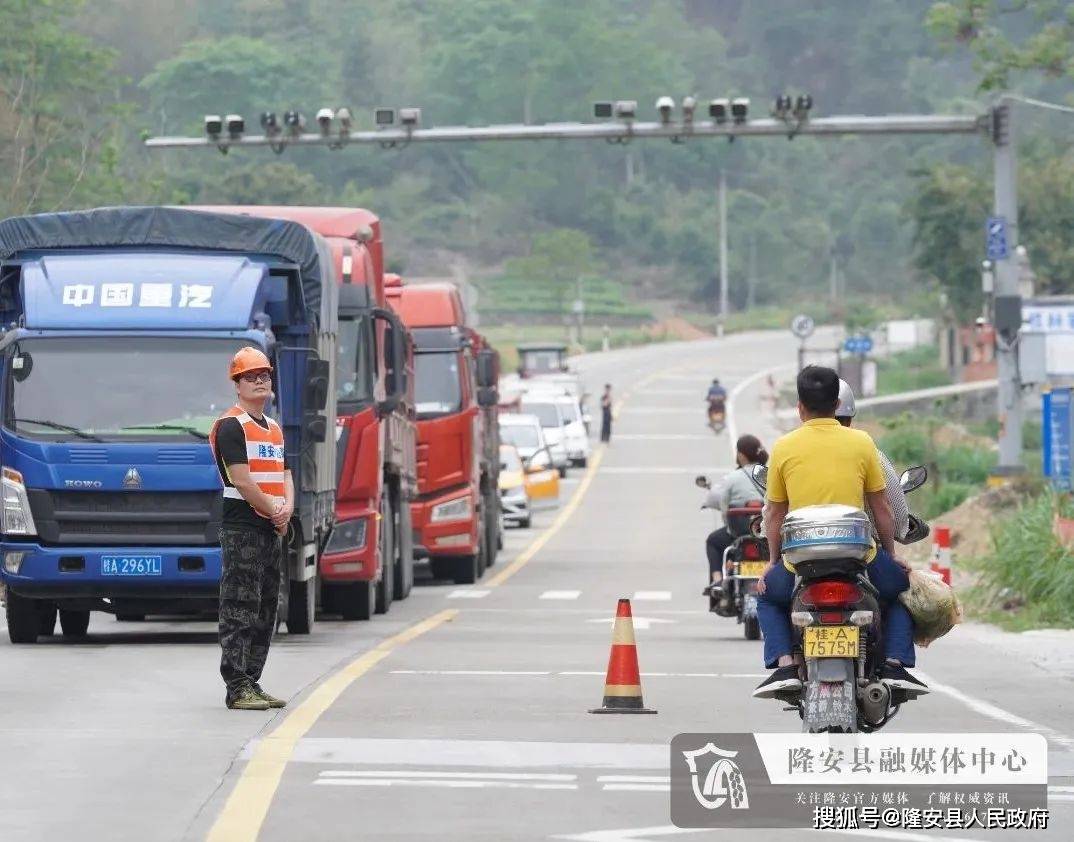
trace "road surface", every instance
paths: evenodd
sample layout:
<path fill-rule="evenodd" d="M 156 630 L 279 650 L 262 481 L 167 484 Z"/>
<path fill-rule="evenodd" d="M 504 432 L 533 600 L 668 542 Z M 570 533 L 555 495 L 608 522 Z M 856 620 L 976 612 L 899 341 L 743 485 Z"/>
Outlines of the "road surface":
<path fill-rule="evenodd" d="M 17 840 L 300 840 L 575 840 L 657 839 L 680 834 L 703 840 L 802 840 L 804 831 L 678 831 L 670 825 L 666 777 L 669 741 L 679 732 L 797 731 L 798 717 L 748 695 L 762 677 L 760 643 L 746 641 L 734 621 L 709 616 L 700 590 L 707 576 L 702 542 L 713 523 L 692 480 L 698 472 L 717 477 L 731 467 L 730 432 L 777 435 L 763 399 L 767 371 L 794 361 L 791 336 L 754 334 L 702 342 L 629 349 L 580 358 L 591 393 L 610 381 L 620 402 L 612 444 L 565 482 L 561 509 L 536 516 L 532 530 L 510 530 L 498 564 L 473 588 L 426 582 L 372 623 L 320 622 L 311 637 L 278 637 L 262 684 L 291 700 L 289 708 L 272 714 L 225 710 L 213 623 L 155 620 L 134 625 L 96 614 L 86 642 L 11 646 L 1 632 L 0 840 Z M 901 731 L 1039 731 L 1048 737 L 1051 754 L 1053 828 L 1032 838 L 1067 840 L 1074 810 L 1074 726 L 1071 670 L 1047 671 L 1005 649 L 1005 637 L 961 627 L 920 656 L 920 669 L 935 687 L 929 699 L 907 707 L 891 727 Z M 586 711 L 600 704 L 616 601 L 632 597 L 646 703 L 658 716 L 593 716 Z M 717 438 L 705 426 L 703 394 L 715 374 L 734 392 L 732 428 Z M 912 840 L 984 838 L 985 832 L 919 832 L 869 837 Z M 988 840 L 1014 839 L 1014 833 L 986 832 Z"/>

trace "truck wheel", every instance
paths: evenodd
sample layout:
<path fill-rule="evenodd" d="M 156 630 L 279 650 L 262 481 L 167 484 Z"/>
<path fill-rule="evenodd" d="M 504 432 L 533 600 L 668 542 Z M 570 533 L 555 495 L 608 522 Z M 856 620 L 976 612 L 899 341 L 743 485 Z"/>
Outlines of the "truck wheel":
<path fill-rule="evenodd" d="M 375 613 L 380 614 L 387 614 L 393 601 L 394 591 L 395 569 L 395 526 L 394 509 L 391 503 L 390 492 L 386 489 L 382 497 L 380 526 L 379 533 L 379 553 L 383 569 L 380 581 L 376 585 Z"/>
<path fill-rule="evenodd" d="M 36 643 L 40 630 L 40 618 L 36 600 L 21 596 L 8 589 L 6 593 L 6 619 L 10 639 L 13 644 L 25 644 Z"/>
<path fill-rule="evenodd" d="M 143 622 L 146 618 L 146 614 L 128 613 L 118 613 L 114 616 L 117 621 L 128 622 Z"/>
<path fill-rule="evenodd" d="M 748 640 L 759 640 L 761 636 L 758 617 L 747 617 L 744 621 L 744 628 L 745 638 Z"/>
<path fill-rule="evenodd" d="M 335 600 L 343 619 L 349 621 L 369 621 L 374 613 L 376 597 L 376 588 L 375 583 L 367 581 L 356 582 L 332 586 L 336 589 Z"/>
<path fill-rule="evenodd" d="M 403 499 L 396 507 L 396 562 L 394 570 L 394 594 L 396 599 L 401 600 L 407 599 L 413 586 L 414 574 L 413 541 L 412 526 L 409 503 Z"/>
<path fill-rule="evenodd" d="M 289 634 L 299 634 L 306 635 L 311 633 L 315 620 L 316 576 L 304 581 L 289 581 L 289 588 L 286 623 Z"/>
<path fill-rule="evenodd" d="M 522 528 L 530 528 L 532 523 L 532 516 L 527 516 L 519 521 L 519 526 Z"/>
<path fill-rule="evenodd" d="M 577 460 L 575 464 L 582 469 L 587 468 L 588 464 L 588 457 L 583 457 Z"/>
<path fill-rule="evenodd" d="M 64 637 L 71 638 L 80 638 L 86 635 L 90 618 L 90 612 L 87 610 L 67 610 L 61 609 L 59 612 L 59 619 L 62 632 Z"/>
<path fill-rule="evenodd" d="M 452 558 L 453 566 L 451 577 L 457 585 L 472 585 L 479 579 L 481 570 L 479 569 L 481 552 L 472 555 L 460 556 Z"/>
<path fill-rule="evenodd" d="M 566 478 L 567 474 L 567 466 L 563 466 L 559 468 L 558 467 L 558 471 L 560 478 Z"/>
<path fill-rule="evenodd" d="M 58 609 L 56 605 L 45 601 L 37 602 L 37 608 L 39 624 L 38 632 L 40 636 L 50 636 L 54 635 L 58 614 Z"/>
<path fill-rule="evenodd" d="M 455 576 L 455 560 L 451 558 L 437 557 L 433 557 L 429 559 L 429 565 L 433 578 L 437 580 L 453 580 Z"/>

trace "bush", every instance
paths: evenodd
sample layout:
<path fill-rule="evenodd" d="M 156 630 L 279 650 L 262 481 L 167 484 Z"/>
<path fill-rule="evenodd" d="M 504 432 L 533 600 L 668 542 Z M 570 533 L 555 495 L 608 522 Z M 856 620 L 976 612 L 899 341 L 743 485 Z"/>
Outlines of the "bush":
<path fill-rule="evenodd" d="M 927 520 L 935 518 L 959 506 L 968 498 L 978 491 L 977 485 L 954 482 L 946 482 L 938 487 L 929 485 L 911 496 L 911 508 L 914 512 Z"/>
<path fill-rule="evenodd" d="M 888 432 L 882 435 L 878 441 L 878 447 L 885 453 L 895 466 L 901 469 L 913 465 L 924 464 L 930 461 L 931 447 L 926 430 L 922 427 L 905 424 L 900 424 L 890 428 Z"/>
<path fill-rule="evenodd" d="M 960 483 L 977 485 L 984 484 L 997 462 L 997 455 L 994 451 L 977 448 L 962 444 L 941 449 L 938 454 L 937 465 L 944 482 Z"/>

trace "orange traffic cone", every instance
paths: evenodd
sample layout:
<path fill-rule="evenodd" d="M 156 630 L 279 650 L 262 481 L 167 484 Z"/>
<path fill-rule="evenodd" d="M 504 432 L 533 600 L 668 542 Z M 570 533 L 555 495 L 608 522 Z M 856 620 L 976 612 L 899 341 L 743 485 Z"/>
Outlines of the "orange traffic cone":
<path fill-rule="evenodd" d="M 654 714 L 658 711 L 645 708 L 643 703 L 640 676 L 630 603 L 629 599 L 619 599 L 613 630 L 613 637 L 608 667 L 602 707 L 588 711 L 595 714 L 615 713 L 632 714 Z"/>

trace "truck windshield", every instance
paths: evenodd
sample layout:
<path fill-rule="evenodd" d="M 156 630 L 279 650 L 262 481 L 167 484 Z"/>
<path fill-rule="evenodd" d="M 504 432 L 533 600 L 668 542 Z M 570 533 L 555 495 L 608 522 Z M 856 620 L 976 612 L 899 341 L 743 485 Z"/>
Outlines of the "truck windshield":
<path fill-rule="evenodd" d="M 212 423 L 235 402 L 234 386 L 226 378 L 227 362 L 244 343 L 238 340 L 185 337 L 60 337 L 22 339 L 8 355 L 3 418 L 6 428 L 24 438 L 47 441 L 90 440 L 108 442 L 205 441 Z"/>
<path fill-rule="evenodd" d="M 415 392 L 416 414 L 419 419 L 425 419 L 453 413 L 461 410 L 462 392 L 458 354 L 454 352 L 435 352 L 415 354 Z"/>
<path fill-rule="evenodd" d="M 522 412 L 533 415 L 539 419 L 540 425 L 544 428 L 556 428 L 561 426 L 561 422 L 559 413 L 555 404 L 551 403 L 532 403 L 524 402 L 522 405 Z"/>
<path fill-rule="evenodd" d="M 371 334 L 369 319 L 340 319 L 338 330 L 338 342 L 336 376 L 337 400 L 341 402 L 356 402 L 367 401 L 372 398 L 372 380 L 374 375 L 371 354 Z"/>

